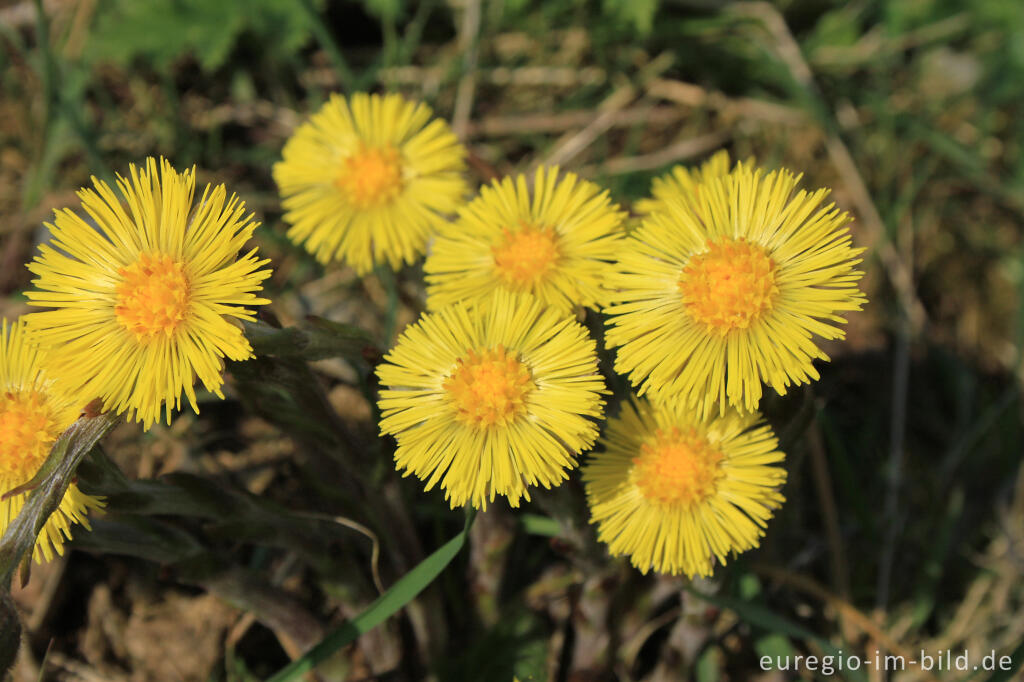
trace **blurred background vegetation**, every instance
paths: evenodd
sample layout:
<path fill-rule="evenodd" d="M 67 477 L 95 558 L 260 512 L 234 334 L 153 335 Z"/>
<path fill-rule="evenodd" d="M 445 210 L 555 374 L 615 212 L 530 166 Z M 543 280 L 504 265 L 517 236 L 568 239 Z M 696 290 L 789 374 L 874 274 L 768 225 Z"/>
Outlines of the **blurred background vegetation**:
<path fill-rule="evenodd" d="M 627 207 L 674 163 L 697 163 L 717 149 L 804 172 L 805 187 L 832 186 L 836 203 L 855 214 L 854 240 L 866 249 L 867 310 L 851 315 L 847 342 L 831 345 L 821 382 L 763 405 L 788 454 L 787 500 L 761 546 L 699 583 L 641 574 L 605 555 L 584 522 L 578 477 L 514 514 L 500 505 L 476 517 L 466 550 L 406 610 L 324 660 L 317 673 L 323 680 L 781 680 L 793 674 L 760 671 L 761 655 L 893 652 L 914 658 L 922 648 L 1011 653 L 1024 641 L 1024 492 L 1020 387 L 1024 320 L 1024 153 L 1024 8 L 1013 0 L 783 0 L 773 3 L 696 0 L 35 0 L 0 0 L 0 313 L 10 319 L 26 311 L 27 262 L 53 209 L 77 204 L 75 189 L 156 154 L 239 193 L 265 224 L 255 239 L 275 265 L 268 287 L 274 315 L 286 326 L 317 316 L 367 329 L 342 358 L 288 351 L 234 368 L 230 397 L 142 435 L 138 426 L 118 427 L 80 472 L 85 487 L 108 494 L 110 511 L 72 544 L 82 550 L 41 568 L 14 594 L 26 631 L 14 680 L 250 680 L 268 677 L 351 617 L 462 528 L 463 515 L 449 511 L 441 495 L 394 474 L 388 443 L 376 439 L 369 364 L 422 309 L 422 276 L 416 268 L 358 279 L 347 269 L 320 266 L 287 241 L 270 169 L 290 132 L 333 91 L 389 90 L 429 102 L 467 144 L 475 183 L 547 162 L 560 164 L 604 185 Z M 965 673 L 907 671 L 890 679 L 964 679 Z M 887 675 L 863 669 L 842 679 L 882 680 Z"/>

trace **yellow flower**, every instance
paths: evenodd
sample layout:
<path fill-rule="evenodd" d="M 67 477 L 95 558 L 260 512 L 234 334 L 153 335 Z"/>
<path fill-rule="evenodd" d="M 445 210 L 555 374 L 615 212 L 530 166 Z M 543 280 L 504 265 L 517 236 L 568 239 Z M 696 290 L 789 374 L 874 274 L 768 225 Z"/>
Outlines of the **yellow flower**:
<path fill-rule="evenodd" d="M 463 175 L 465 151 L 442 119 L 431 119 L 432 111 L 426 104 L 408 102 L 396 93 L 383 96 L 357 93 L 349 101 L 335 94 L 310 120 L 299 127 L 283 148 L 283 160 L 274 165 L 273 175 L 281 193 L 286 221 L 292 225 L 287 236 L 310 251 L 322 264 L 338 259 L 353 267 L 360 276 L 384 261 L 394 270 L 424 254 L 428 240 L 463 201 L 467 189 Z"/>
<path fill-rule="evenodd" d="M 651 190 L 652 197 L 638 200 L 634 206 L 634 211 L 642 216 L 648 215 L 662 209 L 667 201 L 683 200 L 689 202 L 694 201 L 697 195 L 697 188 L 701 184 L 726 175 L 730 172 L 730 158 L 727 150 L 719 150 L 696 170 L 692 170 L 683 165 L 676 165 L 667 173 L 653 180 Z"/>
<path fill-rule="evenodd" d="M 582 469 L 592 523 L 597 524 L 599 540 L 608 544 L 613 556 L 629 555 L 631 563 L 645 574 L 650 568 L 662 573 L 710 576 L 715 558 L 724 565 L 729 555 L 757 547 L 768 519 L 785 499 L 779 491 L 786 479 L 786 470 L 780 466 L 784 457 L 771 430 L 756 413 L 741 414 L 733 410 L 705 420 L 678 406 L 656 406 L 643 399 L 624 403 L 620 416 L 609 420 L 600 444 L 605 447 L 589 456 Z"/>
<path fill-rule="evenodd" d="M 43 371 L 37 347 L 28 341 L 22 320 L 9 326 L 4 319 L 0 324 L 0 496 L 26 483 L 37 473 L 47 458 L 54 442 L 78 417 L 80 410 L 77 402 L 56 389 Z M 33 555 L 37 562 L 50 561 L 55 554 L 62 555 L 64 538 L 71 538 L 71 524 L 78 523 L 88 529 L 87 511 L 102 507 L 101 500 L 81 492 L 75 483 L 70 483 L 58 507 L 46 522 L 35 544 Z M 29 493 L 22 493 L 0 502 L 0 537 L 22 509 Z"/>
<path fill-rule="evenodd" d="M 527 486 L 551 487 L 567 477 L 566 470 L 576 466 L 576 455 L 592 447 L 599 431 L 594 419 L 603 416 L 604 381 L 598 373 L 595 343 L 578 322 L 529 296 L 498 292 L 478 305 L 455 304 L 427 314 L 406 330 L 377 371 L 383 388 L 380 393 L 381 432 L 397 437 L 396 467 L 425 480 L 427 491 L 440 483 L 453 508 L 467 503 L 483 509 L 500 494 L 515 508 L 528 495 Z"/>
<path fill-rule="evenodd" d="M 610 279 L 612 289 L 606 340 L 611 347 L 618 346 L 615 369 L 659 401 L 679 401 L 704 416 L 717 401 L 720 414 L 730 405 L 749 412 L 756 409 L 762 394 L 762 380 L 781 394 L 790 386 L 819 378 L 812 361 L 827 358 L 811 337 L 830 339 L 843 338 L 841 311 L 859 310 L 866 299 L 856 286 L 863 273 L 855 269 L 861 249 L 853 248 L 846 224 L 852 219 L 831 205 L 820 206 L 828 190 L 794 193 L 798 178 L 785 170 L 766 174 L 740 163 L 733 172 L 700 185 L 692 203 L 669 199 L 632 234 Z"/>
<path fill-rule="evenodd" d="M 194 170 L 178 174 L 167 161 L 149 158 L 144 169 L 130 165 L 130 178 L 117 177 L 124 204 L 106 183 L 93 178 L 95 189 L 82 189 L 78 195 L 90 222 L 68 209 L 55 212 L 51 242 L 40 246 L 40 253 L 28 267 L 37 277 L 33 282 L 38 290 L 26 292 L 31 304 L 54 309 L 25 316 L 32 336 L 48 354 L 48 370 L 64 391 L 77 396 L 79 408 L 99 396 L 105 409 L 125 412 L 148 428 L 160 417 L 161 405 L 165 404 L 168 423 L 173 409 L 180 409 L 182 390 L 196 412 L 195 378 L 221 398 L 223 359 L 244 360 L 253 357 L 251 346 L 234 319 L 254 320 L 250 306 L 270 303 L 256 294 L 271 270 L 259 269 L 270 261 L 257 259 L 255 247 L 238 257 L 258 225 L 235 195 L 226 199 L 225 186 L 207 187 L 196 205 Z"/>
<path fill-rule="evenodd" d="M 462 210 L 457 223 L 444 231 L 434 244 L 425 264 L 429 308 L 436 309 L 455 302 L 479 300 L 497 289 L 530 293 L 546 304 L 567 312 L 576 305 L 593 306 L 602 300 L 604 279 L 624 236 L 622 224 L 625 214 L 612 204 L 607 192 L 569 172 L 559 181 L 557 167 L 537 169 L 531 188 L 525 175 L 502 179 L 482 189 L 480 195 Z"/>

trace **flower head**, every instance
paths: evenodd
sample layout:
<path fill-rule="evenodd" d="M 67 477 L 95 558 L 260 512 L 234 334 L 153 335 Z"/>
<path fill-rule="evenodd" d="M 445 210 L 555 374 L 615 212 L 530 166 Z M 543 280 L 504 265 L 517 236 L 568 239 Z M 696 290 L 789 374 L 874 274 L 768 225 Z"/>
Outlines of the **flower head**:
<path fill-rule="evenodd" d="M 80 406 L 69 396 L 57 390 L 42 370 L 38 348 L 27 340 L 23 321 L 9 326 L 4 319 L 0 324 L 0 496 L 30 481 L 46 460 L 55 441 L 79 416 Z M 37 562 L 50 561 L 55 554 L 63 554 L 63 540 L 71 537 L 71 525 L 78 522 L 88 529 L 87 511 L 103 506 L 99 499 L 81 492 L 75 483 L 70 483 L 58 507 L 46 522 L 36 541 L 33 556 Z M 0 537 L 20 512 L 28 496 L 25 492 L 0 501 Z"/>
<path fill-rule="evenodd" d="M 287 237 L 303 246 L 323 264 L 338 259 L 353 267 L 360 276 L 383 262 L 396 269 L 424 254 L 428 240 L 461 204 L 467 187 L 462 175 L 465 152 L 444 120 L 434 119 L 428 105 L 410 102 L 395 93 L 383 96 L 358 93 L 347 99 L 334 95 L 318 112 L 296 130 L 283 149 L 283 160 L 274 165 L 273 174 L 281 194 L 286 221 L 292 225 Z"/>
<path fill-rule="evenodd" d="M 26 316 L 30 332 L 47 353 L 48 370 L 64 391 L 78 397 L 78 408 L 99 396 L 105 408 L 127 413 L 148 429 L 165 406 L 167 420 L 180 405 L 182 391 L 196 412 L 195 378 L 221 398 L 223 358 L 240 361 L 252 357 L 252 348 L 235 320 L 254 320 L 250 306 L 270 303 L 256 294 L 271 271 L 261 268 L 270 261 L 257 259 L 255 247 L 239 257 L 257 225 L 234 194 L 228 199 L 223 185 L 205 188 L 199 202 L 194 204 L 195 170 L 177 173 L 166 160 L 148 159 L 143 169 L 131 165 L 129 178 L 117 177 L 123 204 L 105 182 L 93 178 L 94 189 L 82 189 L 78 194 L 89 220 L 68 209 L 55 212 L 51 241 L 40 246 L 40 253 L 29 266 L 37 289 L 26 293 L 32 304 L 53 309 Z"/>
<path fill-rule="evenodd" d="M 604 278 L 624 236 L 622 224 L 625 214 L 611 203 L 607 192 L 569 172 L 559 180 L 557 167 L 537 169 L 531 188 L 525 175 L 495 181 L 461 211 L 459 220 L 436 240 L 424 266 L 428 285 L 428 304 L 433 310 L 455 302 L 479 300 L 498 289 L 532 294 L 546 304 L 567 312 L 577 305 L 594 306 L 602 299 Z"/>
<path fill-rule="evenodd" d="M 600 444 L 605 448 L 590 455 L 582 470 L 592 523 L 597 524 L 599 540 L 608 544 L 611 555 L 628 555 L 633 565 L 645 574 L 650 568 L 662 573 L 710 576 L 716 558 L 724 565 L 729 555 L 757 547 L 768 519 L 784 500 L 779 490 L 786 480 L 786 471 L 780 465 L 784 458 L 770 429 L 756 413 L 741 414 L 733 410 L 705 420 L 678 406 L 657 406 L 643 399 L 625 404 L 619 417 L 610 419 Z"/>
<path fill-rule="evenodd" d="M 730 172 L 730 157 L 727 150 L 719 150 L 696 169 L 690 169 L 683 165 L 676 165 L 667 173 L 653 180 L 651 188 L 651 197 L 638 200 L 634 206 L 635 212 L 643 216 L 662 210 L 666 202 L 683 200 L 688 203 L 695 201 L 700 184 L 725 176 Z"/>
<path fill-rule="evenodd" d="M 425 315 L 407 329 L 376 371 L 383 387 L 379 404 L 382 411 L 381 433 L 395 435 L 398 445 L 395 455 L 397 468 L 427 481 L 427 490 L 440 483 L 453 507 L 469 504 L 481 509 L 501 494 L 515 507 L 521 498 L 529 499 L 528 485 L 554 486 L 567 477 L 566 470 L 575 466 L 576 455 L 592 447 L 599 431 L 594 419 L 603 416 L 604 381 L 598 373 L 595 344 L 582 326 L 569 317 L 529 296 L 499 291 L 478 304 L 454 304 Z"/>
<path fill-rule="evenodd" d="M 699 185 L 692 202 L 668 199 L 631 235 L 612 276 L 607 339 L 610 346 L 618 346 L 615 369 L 659 401 L 677 401 L 706 415 L 717 401 L 720 414 L 730 405 L 747 412 L 757 409 L 764 381 L 781 394 L 790 386 L 819 378 L 812 361 L 827 358 L 811 337 L 843 338 L 841 311 L 859 310 L 866 299 L 856 286 L 863 273 L 855 269 L 862 250 L 853 248 L 846 225 L 851 219 L 832 205 L 821 206 L 828 190 L 794 192 L 799 178 L 784 170 L 766 174 L 740 163 L 733 172 Z"/>

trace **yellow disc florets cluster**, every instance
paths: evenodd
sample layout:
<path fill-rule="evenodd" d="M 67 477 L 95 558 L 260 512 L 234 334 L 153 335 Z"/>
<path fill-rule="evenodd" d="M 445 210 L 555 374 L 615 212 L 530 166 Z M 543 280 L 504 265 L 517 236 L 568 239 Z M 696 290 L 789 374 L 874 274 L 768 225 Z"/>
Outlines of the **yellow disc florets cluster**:
<path fill-rule="evenodd" d="M 169 256 L 157 254 L 142 254 L 135 263 L 119 270 L 122 279 L 117 288 L 117 301 L 115 312 L 118 321 L 141 341 L 151 339 L 161 334 L 170 338 L 186 318 L 189 310 L 190 296 L 190 285 L 182 264 Z"/>
<path fill-rule="evenodd" d="M 686 310 L 693 319 L 705 326 L 710 333 L 724 336 L 734 329 L 746 329 L 772 309 L 774 300 L 779 291 L 775 275 L 775 264 L 762 246 L 741 239 L 722 238 L 716 241 L 709 241 L 705 252 L 692 257 L 683 270 L 679 284 Z"/>
<path fill-rule="evenodd" d="M 459 359 L 455 370 L 443 384 L 456 409 L 456 419 L 480 427 L 507 425 L 526 411 L 525 398 L 534 387 L 529 369 L 500 345 L 495 348 L 479 352 L 470 350 L 465 358 Z"/>
<path fill-rule="evenodd" d="M 0 393 L 0 480 L 25 482 L 33 476 L 45 460 L 52 445 L 60 434 L 60 430 L 52 412 L 47 405 L 45 400 L 37 391 L 7 392 Z"/>
<path fill-rule="evenodd" d="M 678 504 L 688 508 L 705 500 L 717 492 L 717 483 L 722 474 L 721 465 L 723 453 L 693 428 L 684 430 L 674 427 L 669 430 L 658 429 L 653 443 L 642 444 L 640 455 L 633 460 L 635 481 L 643 496 L 651 502 L 667 505 Z"/>
<path fill-rule="evenodd" d="M 503 241 L 492 249 L 496 270 L 505 281 L 514 287 L 527 287 L 541 279 L 557 262 L 559 257 L 557 235 L 554 230 L 522 223 L 519 229 L 514 231 L 507 228 L 503 230 Z"/>
<path fill-rule="evenodd" d="M 391 146 L 383 147 L 363 147 L 356 153 L 344 160 L 341 170 L 335 181 L 337 186 L 347 197 L 351 204 L 363 210 L 387 204 L 399 195 L 403 187 L 403 170 L 400 156 L 397 150 Z"/>

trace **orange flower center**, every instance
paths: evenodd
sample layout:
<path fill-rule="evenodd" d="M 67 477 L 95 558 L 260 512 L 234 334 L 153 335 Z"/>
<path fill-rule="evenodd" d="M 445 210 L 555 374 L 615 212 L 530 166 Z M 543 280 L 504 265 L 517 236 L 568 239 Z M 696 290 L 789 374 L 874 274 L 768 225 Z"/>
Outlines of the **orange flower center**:
<path fill-rule="evenodd" d="M 668 432 L 656 430 L 654 444 L 645 443 L 641 448 L 641 454 L 633 460 L 635 482 L 643 496 L 650 501 L 667 505 L 681 504 L 688 508 L 705 500 L 716 492 L 718 480 L 722 477 L 721 465 L 723 454 L 692 428 L 686 431 L 674 427 Z"/>
<path fill-rule="evenodd" d="M 772 309 L 774 300 L 779 291 L 775 275 L 776 265 L 762 246 L 739 239 L 722 238 L 716 242 L 709 240 L 707 252 L 691 257 L 683 270 L 679 284 L 686 310 L 694 320 L 705 325 L 709 331 L 724 336 L 734 329 L 749 327 Z"/>
<path fill-rule="evenodd" d="M 499 274 L 508 284 L 519 287 L 526 287 L 538 281 L 549 271 L 559 258 L 557 235 L 554 230 L 521 223 L 520 230 L 514 231 L 507 228 L 503 230 L 504 238 L 500 245 L 493 247 L 492 251 L 496 268 Z"/>
<path fill-rule="evenodd" d="M 458 359 L 456 369 L 443 385 L 457 409 L 456 419 L 480 427 L 508 424 L 526 412 L 525 398 L 534 387 L 530 373 L 525 365 L 499 345 L 495 348 L 478 353 L 470 349 L 467 357 Z"/>
<path fill-rule="evenodd" d="M 15 486 L 24 483 L 34 475 L 48 455 L 52 445 L 60 434 L 55 420 L 43 397 L 37 392 L 8 392 L 0 393 L 0 481 L 13 482 Z M 0 494 L 8 491 L 0 489 Z"/>
<path fill-rule="evenodd" d="M 168 337 L 173 335 L 188 314 L 190 302 L 190 286 L 182 264 L 168 256 L 143 254 L 135 263 L 119 270 L 122 280 L 117 289 L 118 300 L 114 310 L 118 321 L 140 341 L 151 339 L 162 332 Z"/>
<path fill-rule="evenodd" d="M 366 147 L 344 160 L 341 170 L 335 181 L 336 185 L 347 197 L 354 206 L 360 209 L 366 209 L 384 205 L 397 197 L 403 188 L 402 165 L 398 151 L 389 145 L 381 148 Z"/>

